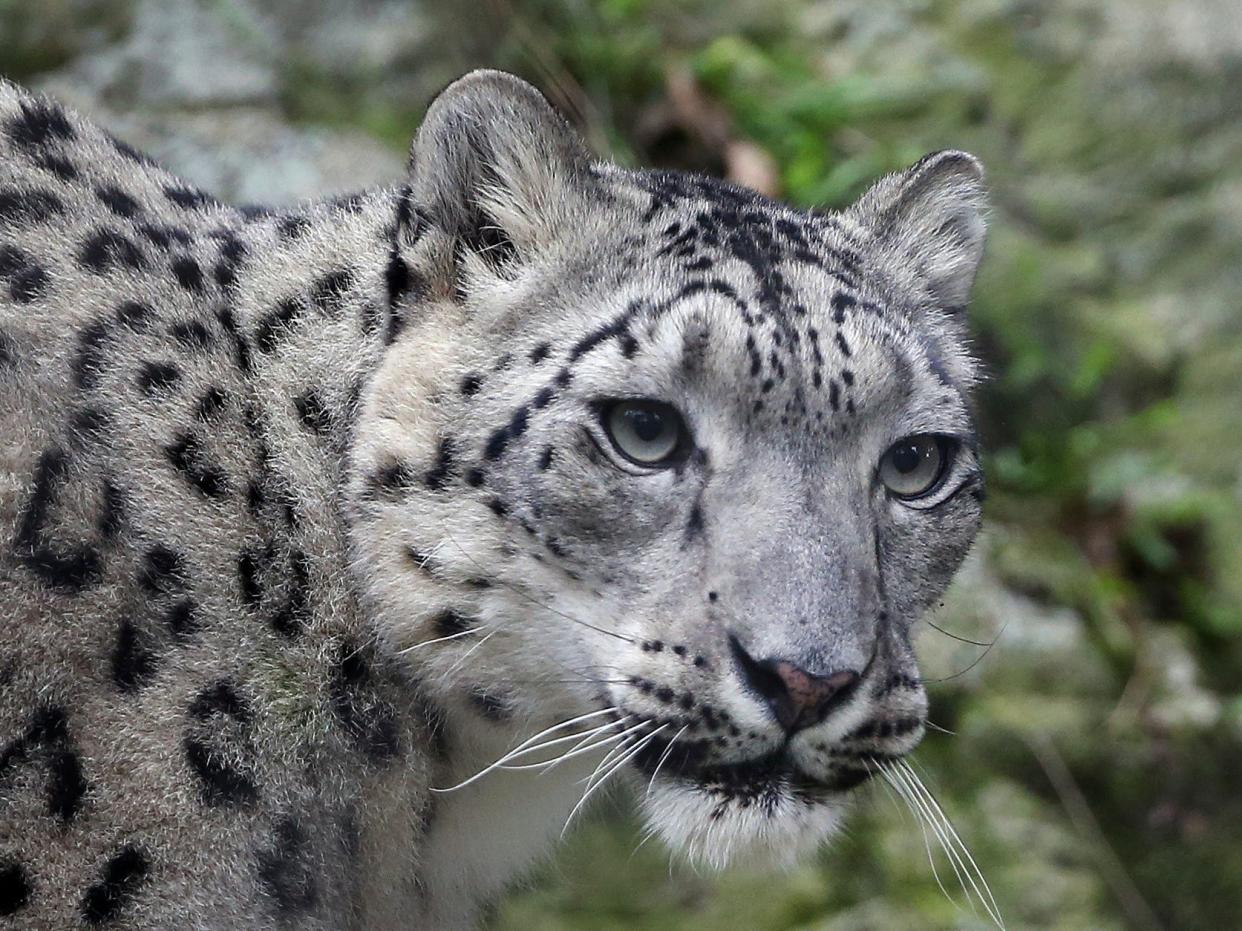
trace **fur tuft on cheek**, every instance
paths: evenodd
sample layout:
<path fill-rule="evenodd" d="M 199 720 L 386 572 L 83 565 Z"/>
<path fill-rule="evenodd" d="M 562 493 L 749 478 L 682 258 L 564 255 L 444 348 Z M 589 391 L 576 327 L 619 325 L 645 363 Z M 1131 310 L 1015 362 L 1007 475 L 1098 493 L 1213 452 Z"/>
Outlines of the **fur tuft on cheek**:
<path fill-rule="evenodd" d="M 693 784 L 666 780 L 655 782 L 649 793 L 639 796 L 642 812 L 650 831 L 662 839 L 668 848 L 697 867 L 719 870 L 736 866 L 772 870 L 791 869 L 804 860 L 839 831 L 847 803 L 841 799 L 809 801 L 792 795 L 782 787 L 774 787 L 761 798 L 746 804 L 708 792 Z"/>

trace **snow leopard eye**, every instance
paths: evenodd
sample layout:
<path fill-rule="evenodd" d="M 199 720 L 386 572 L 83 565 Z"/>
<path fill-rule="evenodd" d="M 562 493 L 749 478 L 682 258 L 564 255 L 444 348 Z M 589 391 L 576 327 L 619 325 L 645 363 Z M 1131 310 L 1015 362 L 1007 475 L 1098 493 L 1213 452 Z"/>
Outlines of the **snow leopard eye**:
<path fill-rule="evenodd" d="M 662 467 L 670 465 L 682 449 L 686 431 L 681 415 L 671 406 L 662 402 L 650 400 L 620 400 L 605 406 L 601 420 L 605 431 L 618 453 L 633 463 L 647 467 Z"/>
<path fill-rule="evenodd" d="M 952 461 L 954 448 L 952 440 L 948 437 L 926 434 L 920 434 L 903 438 L 891 446 L 880 460 L 879 469 L 879 479 L 894 496 L 903 499 L 912 499 L 926 496 L 939 487 Z"/>

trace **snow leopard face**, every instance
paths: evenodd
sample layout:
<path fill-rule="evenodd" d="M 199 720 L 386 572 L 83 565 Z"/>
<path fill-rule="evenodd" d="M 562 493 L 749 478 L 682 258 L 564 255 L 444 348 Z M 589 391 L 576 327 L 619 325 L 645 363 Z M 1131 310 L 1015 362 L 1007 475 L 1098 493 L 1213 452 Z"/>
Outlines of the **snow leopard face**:
<path fill-rule="evenodd" d="M 981 167 L 963 152 L 942 152 L 880 182 L 843 214 L 804 213 L 714 180 L 676 173 L 628 171 L 594 162 L 537 94 L 505 75 L 475 75 L 450 89 L 430 111 L 416 144 L 390 271 L 418 298 L 393 309 L 386 360 L 366 395 L 354 447 L 350 505 L 357 562 L 385 634 L 433 689 L 520 738 L 565 721 L 557 753 L 610 751 L 596 775 L 633 774 L 649 825 L 671 845 L 715 865 L 744 857 L 790 862 L 833 832 L 851 787 L 918 744 L 927 703 L 910 643 L 911 626 L 942 593 L 977 533 L 983 489 L 969 394 L 976 372 L 964 345 L 962 315 L 983 243 Z"/>

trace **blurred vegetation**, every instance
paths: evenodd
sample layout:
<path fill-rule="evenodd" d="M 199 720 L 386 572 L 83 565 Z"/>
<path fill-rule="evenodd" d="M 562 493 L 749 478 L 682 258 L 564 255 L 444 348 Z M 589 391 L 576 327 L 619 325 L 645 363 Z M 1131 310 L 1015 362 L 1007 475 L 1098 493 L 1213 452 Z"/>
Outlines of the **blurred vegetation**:
<path fill-rule="evenodd" d="M 578 123 L 597 149 L 625 162 L 732 174 L 806 207 L 844 206 L 877 176 L 941 147 L 967 148 L 986 162 L 993 199 L 989 248 L 972 307 L 976 347 L 991 373 L 980 399 L 990 481 L 986 534 L 936 619 L 939 626 L 988 650 L 928 628 L 920 640 L 936 726 L 917 754 L 918 765 L 986 872 L 1010 928 L 1236 928 L 1242 909 L 1242 464 L 1242 16 L 1225 0 L 743 0 L 726 4 L 704 0 L 437 0 L 408 8 L 421 19 L 425 40 L 378 57 L 347 53 L 327 61 L 314 45 L 291 41 L 275 56 L 268 19 L 304 25 L 313 0 L 199 2 L 276 62 L 276 109 L 289 123 L 364 132 L 403 150 L 434 85 L 467 66 L 507 67 L 535 82 Z M 941 855 L 933 873 L 919 825 L 878 786 L 866 788 L 845 838 L 789 876 L 699 876 L 647 843 L 623 804 L 579 835 L 534 884 L 497 907 L 494 929 L 785 929 L 982 928 Z M 0 0 L 0 71 L 29 80 L 124 32 L 135 4 L 121 0 Z M 334 15 L 364 20 L 391 2 L 342 3 Z"/>

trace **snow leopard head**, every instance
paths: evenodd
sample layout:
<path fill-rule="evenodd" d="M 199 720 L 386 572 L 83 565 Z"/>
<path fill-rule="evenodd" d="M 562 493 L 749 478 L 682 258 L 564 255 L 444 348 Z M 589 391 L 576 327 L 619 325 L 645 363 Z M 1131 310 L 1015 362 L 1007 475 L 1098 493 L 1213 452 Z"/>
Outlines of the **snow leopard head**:
<path fill-rule="evenodd" d="M 393 308 L 386 360 L 365 395 L 350 490 L 358 565 L 385 635 L 436 692 L 476 703 L 481 716 L 521 737 L 565 720 L 563 750 L 610 752 L 605 765 L 643 780 L 642 805 L 651 827 L 674 847 L 717 865 L 744 857 L 790 862 L 833 832 L 851 788 L 919 743 L 927 704 L 911 645 L 911 628 L 945 589 L 979 528 L 983 484 L 969 394 L 977 374 L 964 337 L 964 309 L 984 242 L 982 167 L 965 152 L 942 151 L 882 180 L 842 213 L 798 210 L 711 178 L 677 172 L 628 170 L 597 161 L 536 91 L 508 75 L 479 71 L 455 84 L 434 103 L 415 142 L 407 186 L 398 194 L 391 272 L 408 283 L 405 302 Z"/>

